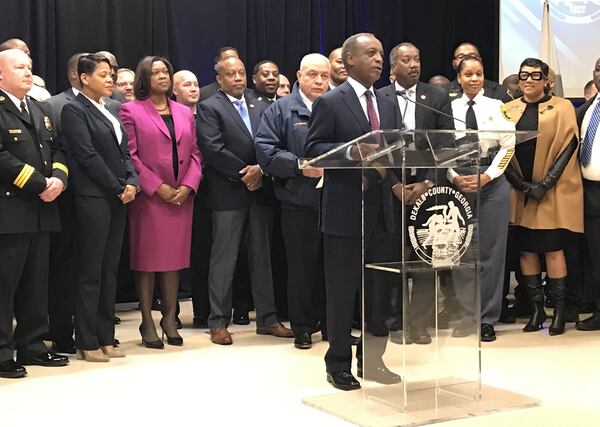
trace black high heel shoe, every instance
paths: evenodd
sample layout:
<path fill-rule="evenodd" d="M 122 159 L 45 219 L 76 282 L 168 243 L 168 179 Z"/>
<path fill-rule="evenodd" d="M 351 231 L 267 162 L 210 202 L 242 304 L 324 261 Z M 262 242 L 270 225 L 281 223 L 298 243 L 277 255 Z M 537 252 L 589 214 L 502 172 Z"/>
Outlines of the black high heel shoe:
<path fill-rule="evenodd" d="M 160 340 L 150 341 L 146 341 L 143 335 L 142 330 L 142 325 L 139 326 L 139 331 L 142 338 L 142 343 L 145 347 L 153 349 L 163 349 L 164 347 L 164 343 Z"/>
<path fill-rule="evenodd" d="M 174 336 L 170 336 L 166 333 L 164 328 L 163 326 L 163 322 L 164 318 L 160 320 L 160 326 L 162 330 L 162 339 L 164 340 L 165 334 L 167 338 L 167 342 L 169 345 L 178 346 L 182 346 L 183 344 L 183 339 L 182 337 L 178 335 Z"/>

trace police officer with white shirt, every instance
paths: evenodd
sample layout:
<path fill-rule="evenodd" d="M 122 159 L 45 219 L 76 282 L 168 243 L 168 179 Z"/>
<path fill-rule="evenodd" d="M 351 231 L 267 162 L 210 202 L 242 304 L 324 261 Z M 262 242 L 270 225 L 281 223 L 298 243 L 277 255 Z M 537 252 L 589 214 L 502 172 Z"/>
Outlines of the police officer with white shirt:
<path fill-rule="evenodd" d="M 514 153 L 514 148 L 509 144 L 499 147 L 486 147 L 484 138 L 481 142 L 482 157 L 479 171 L 460 169 L 449 169 L 447 173 L 448 180 L 464 193 L 471 193 L 477 190 L 478 180 L 481 187 L 479 210 L 479 236 L 481 303 L 481 341 L 494 341 L 496 337 L 493 325 L 499 319 L 501 310 L 506 246 L 508 230 L 510 200 L 509 195 L 510 187 L 503 173 Z M 480 58 L 476 56 L 466 56 L 458 66 L 458 79 L 463 91 L 462 96 L 451 103 L 456 129 L 507 131 L 514 131 L 515 127 L 502 110 L 503 102 L 483 95 L 484 74 L 483 65 Z M 454 280 L 456 293 L 463 308 L 465 320 L 454 329 L 453 336 L 458 337 L 469 335 L 474 332 L 473 327 L 475 319 L 468 319 L 473 309 L 472 304 L 467 303 L 472 297 L 473 288 L 465 285 L 462 280 Z M 507 142 L 513 138 L 509 136 Z"/>
<path fill-rule="evenodd" d="M 49 232 L 60 230 L 60 224 L 55 200 L 66 187 L 68 170 L 63 149 L 57 144 L 50 111 L 26 96 L 32 85 L 31 60 L 22 50 L 10 49 L 0 52 L 0 377 L 19 378 L 27 374 L 24 365 L 59 366 L 68 365 L 68 359 L 48 351 L 41 339 L 48 325 L 47 312 L 47 289 L 49 257 Z M 13 313 L 18 321 L 13 333 Z M 15 363 L 13 352 L 16 348 L 17 355 Z"/>

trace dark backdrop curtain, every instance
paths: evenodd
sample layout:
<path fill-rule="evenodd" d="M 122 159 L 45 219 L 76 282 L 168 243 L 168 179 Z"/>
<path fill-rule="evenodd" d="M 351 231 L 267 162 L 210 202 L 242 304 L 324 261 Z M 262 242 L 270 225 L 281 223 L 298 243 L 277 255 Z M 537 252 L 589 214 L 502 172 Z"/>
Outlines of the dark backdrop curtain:
<path fill-rule="evenodd" d="M 454 79 L 451 64 L 452 51 L 458 43 L 468 40 L 479 46 L 487 69 L 486 77 L 496 80 L 498 64 L 498 26 L 499 0 L 282 0 L 3 0 L 0 4 L 0 16 L 4 17 L 0 30 L 0 41 L 13 37 L 24 39 L 31 48 L 35 73 L 45 78 L 48 89 L 53 93 L 67 88 L 65 64 L 71 54 L 81 51 L 111 50 L 117 57 L 121 66 L 133 68 L 141 57 L 148 54 L 164 55 L 172 61 L 176 69 L 189 69 L 197 74 L 202 85 L 214 81 L 213 56 L 218 47 L 229 45 L 237 47 L 250 72 L 254 63 L 267 58 L 274 60 L 285 74 L 293 81 L 301 56 L 311 52 L 320 52 L 326 55 L 349 35 L 362 31 L 373 32 L 382 42 L 386 53 L 400 41 L 411 41 L 421 49 L 422 81 L 436 74 L 442 74 Z M 380 85 L 387 84 L 389 65 L 387 61 Z"/>

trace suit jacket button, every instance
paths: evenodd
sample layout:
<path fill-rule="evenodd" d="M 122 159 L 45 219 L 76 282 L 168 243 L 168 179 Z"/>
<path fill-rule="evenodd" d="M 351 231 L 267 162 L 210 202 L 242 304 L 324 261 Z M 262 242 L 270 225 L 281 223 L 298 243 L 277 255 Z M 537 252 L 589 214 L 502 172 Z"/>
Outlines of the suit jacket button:
<path fill-rule="evenodd" d="M 4 194 L 6 194 L 6 196 L 10 196 L 12 194 L 8 191 Z"/>
<path fill-rule="evenodd" d="M 43 149 L 43 145 L 41 144 L 39 144 L 40 148 Z"/>
<path fill-rule="evenodd" d="M 14 141 L 18 141 L 18 138 L 16 137 L 14 137 Z"/>
<path fill-rule="evenodd" d="M 46 161 L 44 161 L 44 165 L 47 165 L 49 163 Z"/>

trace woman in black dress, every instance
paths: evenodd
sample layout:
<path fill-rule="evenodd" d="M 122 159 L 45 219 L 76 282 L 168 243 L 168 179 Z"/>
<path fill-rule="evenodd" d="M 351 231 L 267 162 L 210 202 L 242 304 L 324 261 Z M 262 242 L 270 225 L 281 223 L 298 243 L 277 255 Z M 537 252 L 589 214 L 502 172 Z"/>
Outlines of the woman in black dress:
<path fill-rule="evenodd" d="M 556 302 L 553 320 L 549 330 L 550 335 L 563 334 L 565 325 L 564 312 L 567 268 L 563 249 L 575 238 L 574 233 L 583 233 L 583 205 L 581 172 L 575 153 L 578 147 L 576 118 L 573 106 L 568 100 L 547 94 L 549 67 L 539 59 L 527 58 L 520 66 L 519 78 L 522 97 L 505 105 L 505 115 L 516 123 L 516 130 L 538 130 L 538 137 L 517 145 L 513 160 L 505 173 L 513 188 L 511 199 L 511 222 L 518 226 L 517 230 L 520 249 L 520 266 L 534 312 L 523 330 L 527 333 L 541 329 L 546 318 L 543 306 L 544 298 L 541 281 L 540 253 L 545 256 L 547 276 L 546 281 L 552 296 Z"/>

